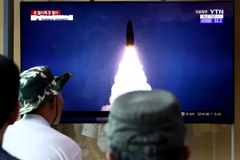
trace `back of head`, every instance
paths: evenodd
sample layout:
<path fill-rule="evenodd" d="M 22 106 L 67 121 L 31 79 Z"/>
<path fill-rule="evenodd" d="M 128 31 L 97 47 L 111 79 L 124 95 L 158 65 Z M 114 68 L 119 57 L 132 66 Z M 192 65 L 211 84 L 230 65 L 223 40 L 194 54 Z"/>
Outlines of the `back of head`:
<path fill-rule="evenodd" d="M 115 156 L 116 160 L 136 159 L 143 160 L 147 159 L 150 160 L 180 160 L 182 152 L 184 148 L 184 142 L 186 131 L 182 116 L 181 115 L 180 104 L 175 96 L 169 92 L 160 90 L 155 90 L 151 91 L 140 91 L 128 93 L 117 98 L 112 105 L 111 111 L 106 128 L 106 133 L 112 153 Z"/>
<path fill-rule="evenodd" d="M 15 106 L 16 108 L 17 104 L 19 87 L 19 71 L 16 65 L 10 60 L 5 57 L 0 55 L 0 76 L 1 74 L 0 83 L 0 103 L 2 110 L 0 113 L 0 127 L 1 129 L 9 117 Z"/>

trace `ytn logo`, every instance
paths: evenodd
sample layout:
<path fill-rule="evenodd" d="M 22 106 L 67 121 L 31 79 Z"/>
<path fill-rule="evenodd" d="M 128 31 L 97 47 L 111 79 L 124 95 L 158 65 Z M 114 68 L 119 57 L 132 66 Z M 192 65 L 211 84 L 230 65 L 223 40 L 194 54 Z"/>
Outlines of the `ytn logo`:
<path fill-rule="evenodd" d="M 210 9 L 211 14 L 224 14 L 224 10 L 222 9 Z"/>

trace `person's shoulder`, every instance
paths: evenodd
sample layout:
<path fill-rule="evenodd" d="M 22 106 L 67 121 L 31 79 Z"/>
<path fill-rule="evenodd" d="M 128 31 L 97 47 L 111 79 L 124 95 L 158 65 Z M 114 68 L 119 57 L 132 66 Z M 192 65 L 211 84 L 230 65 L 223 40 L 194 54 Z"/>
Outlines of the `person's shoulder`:
<path fill-rule="evenodd" d="M 57 131 L 55 132 L 58 132 L 55 136 L 55 140 L 54 140 L 56 145 L 61 146 L 65 148 L 67 148 L 71 146 L 71 150 L 73 147 L 76 148 L 78 150 L 80 150 L 79 146 L 77 144 L 74 140 L 69 137 Z"/>
<path fill-rule="evenodd" d="M 59 151 L 66 155 L 68 156 L 66 157 L 72 157 L 74 159 L 75 159 L 74 157 L 80 157 L 78 156 L 82 154 L 82 152 L 80 148 L 76 142 L 74 140 L 67 136 L 57 131 L 56 131 L 57 133 L 54 138 L 48 139 L 48 141 L 52 146 L 52 147 L 56 148 L 55 147 L 59 149 Z"/>
<path fill-rule="evenodd" d="M 74 140 L 60 132 L 50 127 L 48 127 L 48 129 L 44 132 L 44 136 L 47 144 L 45 145 L 49 146 L 49 149 L 53 149 L 53 151 L 58 152 L 64 155 L 66 155 L 66 157 L 70 157 L 74 160 L 75 160 L 74 157 L 81 155 L 82 152 L 80 148 L 76 142 Z"/>
<path fill-rule="evenodd" d="M 21 128 L 21 122 L 20 121 L 16 121 L 14 124 L 10 125 L 9 124 L 6 130 L 7 131 L 13 131 L 19 128 L 20 126 Z"/>
<path fill-rule="evenodd" d="M 11 137 L 16 136 L 16 133 L 18 133 L 24 128 L 19 127 L 19 123 L 17 122 L 16 121 L 13 125 L 9 125 L 6 129 L 5 133 L 4 134 L 4 138 L 6 142 L 6 139 L 10 138 L 11 140 Z"/>
<path fill-rule="evenodd" d="M 80 159 L 82 155 L 82 151 L 76 142 L 69 137 L 66 136 L 62 134 L 62 135 L 63 136 L 59 137 L 59 141 L 56 144 L 56 145 L 58 148 L 62 148 L 61 149 L 65 154 L 70 156 L 71 157 L 75 160 L 75 159 L 79 159 L 80 156 Z"/>

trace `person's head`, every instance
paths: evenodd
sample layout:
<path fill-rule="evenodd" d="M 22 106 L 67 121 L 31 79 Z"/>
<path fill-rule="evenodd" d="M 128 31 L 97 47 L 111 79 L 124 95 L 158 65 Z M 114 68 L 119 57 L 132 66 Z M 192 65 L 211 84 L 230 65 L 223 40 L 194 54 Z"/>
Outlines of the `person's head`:
<path fill-rule="evenodd" d="M 72 72 L 69 72 L 57 77 L 54 77 L 49 67 L 45 66 L 39 66 L 28 69 L 20 74 L 20 78 L 19 99 L 21 107 L 20 110 L 20 115 L 29 113 L 32 114 L 36 114 L 40 115 L 46 119 L 50 124 L 58 124 L 60 120 L 64 103 L 61 91 L 66 83 L 72 76 Z"/>
<path fill-rule="evenodd" d="M 161 90 L 155 90 L 151 91 L 141 91 L 131 92 L 118 97 L 113 103 L 111 109 L 111 114 L 109 115 L 108 122 L 106 125 L 106 134 L 111 152 L 107 156 L 109 160 L 136 160 L 134 159 L 143 160 L 188 160 L 189 154 L 188 148 L 184 144 L 186 134 L 186 130 L 181 113 L 180 105 L 176 97 L 169 92 Z"/>
<path fill-rule="evenodd" d="M 0 92 L 0 102 L 2 110 L 0 113 L 0 130 L 4 130 L 5 132 L 6 127 L 10 124 L 12 124 L 17 120 L 19 108 L 18 98 L 19 82 L 19 71 L 17 67 L 14 63 L 14 62 L 10 60 L 5 57 L 0 55 L 0 76 L 1 74 L 0 83 L 1 87 Z"/>

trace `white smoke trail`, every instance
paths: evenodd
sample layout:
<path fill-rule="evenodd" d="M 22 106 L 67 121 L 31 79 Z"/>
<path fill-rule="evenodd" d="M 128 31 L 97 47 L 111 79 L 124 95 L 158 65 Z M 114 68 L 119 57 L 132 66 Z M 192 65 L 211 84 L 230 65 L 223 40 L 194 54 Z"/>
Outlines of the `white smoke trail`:
<path fill-rule="evenodd" d="M 134 47 L 127 47 L 122 61 L 121 61 L 119 65 L 119 69 L 114 81 L 115 82 L 112 87 L 111 91 L 110 104 L 119 96 L 126 93 L 136 91 L 148 91 L 152 89 L 150 85 L 147 82 L 147 78 L 144 73 L 143 68 L 138 58 L 136 51 Z"/>

